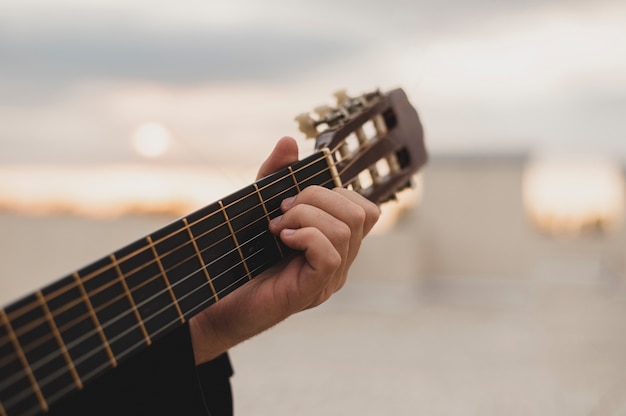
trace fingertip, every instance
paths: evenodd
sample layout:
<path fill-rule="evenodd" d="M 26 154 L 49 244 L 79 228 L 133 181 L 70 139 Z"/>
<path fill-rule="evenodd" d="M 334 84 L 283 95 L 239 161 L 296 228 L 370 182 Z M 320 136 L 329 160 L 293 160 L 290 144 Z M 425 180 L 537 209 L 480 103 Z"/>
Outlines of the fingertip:
<path fill-rule="evenodd" d="M 298 146 L 296 140 L 289 136 L 285 136 L 279 139 L 271 153 L 261 166 L 256 179 L 266 176 L 287 166 L 297 161 L 298 159 Z"/>
<path fill-rule="evenodd" d="M 291 208 L 294 204 L 296 197 L 294 196 L 292 196 L 285 199 L 281 202 L 281 209 L 285 212 Z"/>

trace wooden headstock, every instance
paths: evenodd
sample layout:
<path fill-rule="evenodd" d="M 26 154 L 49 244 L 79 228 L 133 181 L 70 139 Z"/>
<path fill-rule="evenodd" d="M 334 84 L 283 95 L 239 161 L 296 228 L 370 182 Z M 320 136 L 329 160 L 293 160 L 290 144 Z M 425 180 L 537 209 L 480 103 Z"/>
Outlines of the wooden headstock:
<path fill-rule="evenodd" d="M 351 97 L 344 91 L 335 92 L 336 103 L 335 107 L 321 106 L 314 109 L 315 117 L 308 113 L 303 113 L 296 117 L 300 129 L 307 137 L 316 139 L 316 149 L 328 149 L 333 156 L 340 179 L 343 185 L 360 193 L 372 201 L 379 204 L 395 197 L 396 192 L 412 185 L 412 177 L 426 162 L 428 158 L 423 138 L 423 129 L 416 111 L 402 89 L 395 89 L 383 94 L 378 90 L 355 97 Z"/>

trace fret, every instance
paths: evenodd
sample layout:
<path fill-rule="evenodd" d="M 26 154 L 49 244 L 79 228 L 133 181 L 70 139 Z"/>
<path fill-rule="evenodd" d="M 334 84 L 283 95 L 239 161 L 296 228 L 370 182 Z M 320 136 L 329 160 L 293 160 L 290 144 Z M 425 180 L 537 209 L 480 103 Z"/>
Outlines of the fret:
<path fill-rule="evenodd" d="M 117 261 L 118 272 L 123 276 L 122 280 L 127 290 L 135 314 L 142 327 L 147 344 L 163 334 L 163 330 L 179 322 L 181 314 L 172 300 L 171 293 L 166 282 L 162 277 L 162 273 L 148 239 L 141 239 L 117 251 L 114 255 Z"/>
<path fill-rule="evenodd" d="M 145 337 L 139 326 L 136 314 L 132 313 L 133 307 L 128 297 L 126 289 L 120 280 L 118 271 L 110 257 L 106 257 L 80 270 L 78 274 L 87 294 L 90 303 L 93 307 L 98 321 L 102 326 L 102 330 L 115 360 L 119 362 L 122 356 L 126 355 L 142 343 L 145 345 Z"/>
<path fill-rule="evenodd" d="M 1 398 L 7 410 L 17 413 L 30 411 L 36 402 L 40 410 L 48 411 L 48 404 L 41 389 L 27 357 L 21 346 L 21 342 L 16 333 L 15 323 L 10 321 L 8 315 L 11 311 L 0 310 L 0 322 L 13 350 L 12 354 L 16 356 L 18 365 L 13 365 L 13 370 L 18 370 L 9 374 L 13 375 L 11 384 L 5 387 L 3 382 L 0 390 Z M 24 304 L 30 303 L 35 299 L 32 295 L 23 299 L 23 301 L 13 305 L 17 309 Z M 17 380 L 13 379 L 17 376 Z"/>
<path fill-rule="evenodd" d="M 292 178 L 293 178 L 293 182 L 296 190 L 297 190 L 297 193 L 300 193 L 301 191 L 298 181 L 295 176 L 295 174 L 293 169 L 290 165 L 288 168 L 288 169 Z"/>
<path fill-rule="evenodd" d="M 268 263 L 274 264 L 283 258 L 274 236 L 268 230 L 266 211 L 263 205 L 261 196 L 256 186 L 252 185 L 226 197 L 223 201 L 233 236 L 250 278 L 254 277 L 267 268 Z"/>
<path fill-rule="evenodd" d="M 78 389 L 82 389 L 83 385 L 82 381 L 79 376 L 70 355 L 66 345 L 57 326 L 54 318 L 46 302 L 45 296 L 41 291 L 37 291 L 37 297 L 41 305 L 46 318 L 51 328 L 53 334 L 59 346 L 62 355 Z"/>
<path fill-rule="evenodd" d="M 190 239 L 189 233 L 185 231 L 186 226 L 181 219 L 152 234 L 155 250 L 166 273 L 183 315 L 187 318 L 191 317 L 196 311 L 198 305 L 204 304 L 209 305 L 215 302 L 214 294 L 208 284 L 203 270 L 203 266 Z"/>
<path fill-rule="evenodd" d="M 72 277 L 83 300 L 94 329 L 91 328 L 89 321 L 85 320 L 81 321 L 81 328 L 75 325 L 64 333 L 69 339 L 68 343 L 73 343 L 73 340 L 82 336 L 84 339 L 84 334 L 91 334 L 95 328 L 97 335 L 97 339 L 92 340 L 95 344 L 99 340 L 112 367 L 117 367 L 117 362 L 107 340 L 97 316 L 88 296 L 78 272 L 74 272 Z M 78 348 L 85 348 L 85 353 L 89 352 L 96 360 L 99 353 L 93 354 L 97 347 L 90 345 L 90 341 L 82 339 L 76 348 L 78 356 L 83 354 Z M 89 369 L 87 374 L 89 374 L 101 365 L 101 363 L 93 368 Z M 56 319 L 62 319 L 62 315 L 58 315 Z M 79 315 L 83 315 L 82 311 L 78 311 Z M 73 335 L 72 331 L 77 331 Z M 83 374 L 80 370 L 79 373 Z"/>
<path fill-rule="evenodd" d="M 295 176 L 291 167 L 289 167 L 262 179 L 256 183 L 259 189 L 260 197 L 264 202 L 264 206 L 271 219 L 282 215 L 281 204 L 284 199 L 297 195 L 300 191 Z M 285 257 L 295 251 L 283 244 L 279 237 L 275 237 L 283 257 Z"/>
<path fill-rule="evenodd" d="M 202 255 L 203 261 L 211 278 L 212 283 L 220 299 L 247 281 L 247 271 L 243 264 L 224 212 L 217 202 L 187 217 L 189 221 L 191 230 L 196 237 L 196 243 Z"/>
<path fill-rule="evenodd" d="M 202 266 L 202 269 L 206 277 L 210 287 L 213 293 L 216 303 L 219 299 L 219 297 L 212 282 L 212 281 L 201 253 L 195 237 L 190 227 L 187 219 L 183 217 L 183 221 L 186 226 L 186 229 L 188 233 L 199 260 Z"/>
<path fill-rule="evenodd" d="M 256 194 L 257 194 L 266 217 L 268 225 L 273 217 L 270 216 L 270 212 L 267 207 L 262 195 L 259 187 L 257 183 L 254 184 Z M 278 250 L 280 257 L 284 257 L 284 255 L 279 237 L 272 234 L 273 240 Z M 278 216 L 275 212 L 274 216 Z"/>
<path fill-rule="evenodd" d="M 76 376 L 80 379 L 82 384 L 105 368 L 116 366 L 116 360 L 111 360 L 112 354 L 101 328 L 83 288 L 77 272 L 44 288 L 41 292 L 52 319 L 51 326 L 58 328 L 59 336 L 67 350 L 67 354 L 73 364 L 76 374 L 72 374 L 70 366 L 68 371 L 76 384 Z M 68 358 L 63 355 L 67 364 Z"/>
<path fill-rule="evenodd" d="M 121 271 L 120 265 L 114 253 L 109 256 L 118 275 L 120 283 L 121 283 L 124 289 L 125 294 L 130 302 L 133 312 L 137 320 L 146 343 L 148 346 L 152 342 L 145 327 L 143 320 L 138 310 L 127 283 L 125 274 Z"/>
<path fill-rule="evenodd" d="M 5 413 L 10 411 L 18 414 L 24 412 L 32 406 L 40 409 L 38 396 L 37 397 L 18 354 L 18 350 L 9 333 L 9 328 L 6 322 L 6 317 L 3 311 L 0 311 L 0 358 L 0 398 L 0 405 Z M 7 403 L 11 401 L 13 397 L 23 393 L 27 392 L 27 397 L 18 403 L 8 406 Z"/>
<path fill-rule="evenodd" d="M 223 201 L 219 201 L 219 204 L 224 214 L 225 220 L 226 218 L 226 223 L 228 227 L 240 257 L 243 265 L 246 271 L 246 275 L 250 280 L 252 277 L 245 258 L 240 245 L 235 234 L 234 229 L 224 205 Z M 238 193 L 233 195 L 237 195 Z"/>
<path fill-rule="evenodd" d="M 300 189 L 304 189 L 309 186 L 314 185 L 319 185 L 331 189 L 337 186 L 340 186 L 333 163 L 330 156 L 327 152 L 319 152 L 292 165 L 294 169 L 295 180 L 299 185 Z"/>
<path fill-rule="evenodd" d="M 145 238 L 148 242 L 157 264 L 160 272 L 164 280 L 171 297 L 181 321 L 181 323 L 185 323 L 185 318 L 183 314 L 177 299 L 174 293 L 170 282 L 168 277 L 162 264 L 159 256 L 156 251 L 153 240 L 152 241 L 151 235 Z"/>

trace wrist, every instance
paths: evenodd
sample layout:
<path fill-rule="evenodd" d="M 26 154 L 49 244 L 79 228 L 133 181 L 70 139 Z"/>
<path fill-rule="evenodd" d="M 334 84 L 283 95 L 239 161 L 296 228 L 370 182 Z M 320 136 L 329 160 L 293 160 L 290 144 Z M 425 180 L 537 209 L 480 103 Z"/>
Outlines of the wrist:
<path fill-rule="evenodd" d="M 194 354 L 195 364 L 198 365 L 211 361 L 227 351 L 234 343 L 228 341 L 219 336 L 213 325 L 209 323 L 205 316 L 199 315 L 190 319 L 189 326 L 191 341 Z"/>

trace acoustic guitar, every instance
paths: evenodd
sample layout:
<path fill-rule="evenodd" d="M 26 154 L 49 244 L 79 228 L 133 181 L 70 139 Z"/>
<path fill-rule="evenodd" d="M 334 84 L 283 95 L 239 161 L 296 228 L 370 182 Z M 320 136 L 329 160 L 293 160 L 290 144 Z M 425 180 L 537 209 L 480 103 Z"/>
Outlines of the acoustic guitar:
<path fill-rule="evenodd" d="M 312 185 L 350 188 L 379 205 L 395 198 L 396 192 L 411 186 L 415 173 L 428 161 L 419 116 L 401 88 L 384 93 L 376 90 L 353 98 L 342 92 L 336 93 L 337 106 L 324 106 L 296 117 L 304 134 L 317 140 L 313 154 L 218 201 L 202 208 L 0 309 L 0 416 L 45 414 L 50 405 L 116 366 L 184 323 L 197 313 L 234 291 L 293 252 L 268 230 L 268 221 L 281 214 L 280 201 Z"/>

